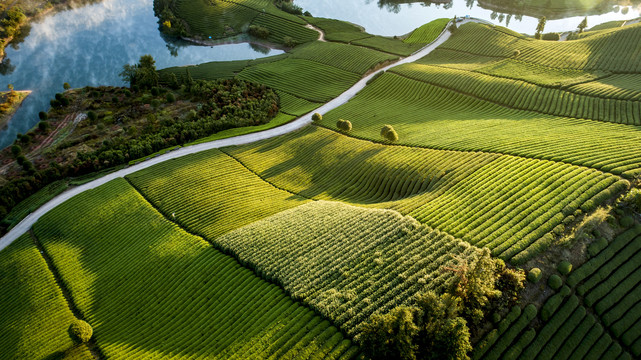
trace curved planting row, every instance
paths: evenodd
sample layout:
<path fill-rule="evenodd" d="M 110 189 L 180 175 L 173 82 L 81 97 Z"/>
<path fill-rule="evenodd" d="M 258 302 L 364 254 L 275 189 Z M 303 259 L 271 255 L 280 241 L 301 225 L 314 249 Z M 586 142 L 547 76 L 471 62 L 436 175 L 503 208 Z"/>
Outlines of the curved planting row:
<path fill-rule="evenodd" d="M 302 204 L 306 199 L 276 188 L 264 181 L 233 159 L 217 150 L 212 150 L 169 161 L 135 173 L 127 177 L 134 185 L 155 207 L 190 231 L 212 239 L 232 230 L 288 209 Z"/>
<path fill-rule="evenodd" d="M 521 263 L 528 260 L 548 247 L 554 240 L 549 233 L 580 208 L 587 212 L 593 210 L 599 202 L 614 196 L 628 186 L 626 181 L 617 182 L 618 178 L 594 170 L 553 162 L 510 157 L 504 157 L 483 167 L 470 176 L 453 186 L 444 194 L 411 213 L 418 220 L 476 245 L 490 248 L 495 256 Z"/>
<path fill-rule="evenodd" d="M 615 176 L 590 169 L 557 162 L 477 153 L 446 152 L 435 150 L 378 145 L 350 138 L 322 129 L 311 128 L 276 139 L 268 140 L 257 144 L 223 149 L 250 169 L 277 186 L 309 198 L 329 200 L 336 199 L 358 204 L 368 204 L 394 209 L 413 216 L 419 221 L 476 245 L 490 248 L 494 255 L 517 262 L 524 262 L 547 248 L 555 240 L 549 233 L 581 209 L 588 212 L 626 188 L 628 183 Z"/>
<path fill-rule="evenodd" d="M 611 76 L 601 79 L 576 85 L 569 88 L 570 91 L 598 97 L 625 100 L 641 101 L 641 74 L 616 74 Z"/>
<path fill-rule="evenodd" d="M 415 220 L 390 210 L 370 210 L 333 202 L 320 201 L 306 204 L 286 211 L 231 232 L 216 239 L 214 243 L 233 254 L 258 273 L 281 284 L 295 298 L 300 299 L 341 327 L 351 335 L 358 335 L 361 326 L 375 311 L 384 313 L 395 307 L 410 302 L 417 293 L 430 290 L 440 293 L 445 289 L 454 273 L 442 270 L 445 265 L 454 264 L 479 250 L 446 234 L 418 224 Z"/>
<path fill-rule="evenodd" d="M 291 53 L 291 58 L 296 58 L 308 60 L 331 66 L 361 75 L 365 73 L 377 64 L 387 61 L 397 60 L 398 56 L 393 55 L 370 49 L 341 43 L 321 42 L 313 42 L 295 48 Z"/>
<path fill-rule="evenodd" d="M 350 133 L 355 136 L 380 141 L 380 129 L 387 124 L 393 125 L 399 137 L 399 143 L 403 144 L 453 150 L 476 151 L 488 151 L 534 158 L 567 162 L 632 177 L 641 172 L 641 149 L 638 145 L 641 141 L 641 128 L 618 124 L 563 118 L 512 109 L 394 74 L 388 72 L 380 77 L 349 102 L 325 115 L 321 123 L 325 126 L 335 129 L 337 120 L 342 118 L 351 121 L 353 128 Z"/>
<path fill-rule="evenodd" d="M 0 307 L 2 311 L 0 318 L 0 327 L 3 335 L 0 339 L 0 359 L 43 359 L 67 353 L 65 359 L 86 359 L 92 357 L 86 346 L 73 348 L 74 344 L 69 336 L 68 328 L 76 318 L 72 313 L 44 259 L 28 235 L 25 234 L 0 253 Z"/>
<path fill-rule="evenodd" d="M 432 21 L 414 30 L 403 42 L 410 43 L 418 43 L 427 44 L 432 42 L 442 33 L 445 28 L 445 26 L 449 23 L 450 19 L 446 18 L 440 18 Z"/>
<path fill-rule="evenodd" d="M 541 323 L 535 330 L 535 322 L 530 322 L 535 316 L 529 316 L 529 320 L 517 324 L 514 320 L 515 316 L 510 314 L 479 343 L 473 354 L 473 359 L 521 359 L 525 360 L 546 359 L 627 359 L 641 356 L 641 245 L 641 226 L 637 226 L 619 236 L 603 250 L 569 275 L 565 286 L 547 300 L 539 312 Z M 536 310 L 529 310 L 536 316 Z"/>
<path fill-rule="evenodd" d="M 611 71 L 616 72 L 637 73 L 641 72 L 641 64 L 638 60 L 641 43 L 641 25 L 637 24 L 603 32 L 580 40 L 563 42 L 544 41 L 531 39 L 519 34 L 509 33 L 498 27 L 475 23 L 467 23 L 459 28 L 456 32 L 442 47 L 447 49 L 458 50 L 483 56 L 490 56 L 498 58 L 510 58 L 515 56 L 515 50 L 519 51 L 517 58 L 522 61 L 558 68 Z"/>
<path fill-rule="evenodd" d="M 222 149 L 268 181 L 282 188 L 309 198 L 320 200 L 343 200 L 351 203 L 390 208 L 407 213 L 445 192 L 451 184 L 461 181 L 480 168 L 496 159 L 497 155 L 443 151 L 403 147 L 392 147 L 354 139 L 319 127 L 309 127 L 298 132 L 250 145 Z"/>
<path fill-rule="evenodd" d="M 46 215 L 33 228 L 50 255 L 78 306 L 94 329 L 95 338 L 106 356 L 112 358 L 202 359 L 207 358 L 241 359 L 274 357 L 307 359 L 311 357 L 348 358 L 355 356 L 358 351 L 337 329 L 310 310 L 294 302 L 277 286 L 266 282 L 228 256 L 221 253 L 199 238 L 186 233 L 160 215 L 124 180 L 116 180 L 72 199 Z"/>
<path fill-rule="evenodd" d="M 299 59 L 287 59 L 263 64 L 246 68 L 238 74 L 238 78 L 257 82 L 288 93 L 294 94 L 298 97 L 315 102 L 326 102 L 337 96 L 360 80 L 360 76 L 356 74 L 330 66 L 307 60 Z"/>
<path fill-rule="evenodd" d="M 565 90 L 549 87 L 542 87 L 527 82 L 445 67 L 416 64 L 407 64 L 394 68 L 391 72 L 433 85 L 453 90 L 515 109 L 530 110 L 557 116 L 605 121 L 633 125 L 641 125 L 641 102 L 618 100 L 608 96 L 598 97 L 577 94 Z"/>

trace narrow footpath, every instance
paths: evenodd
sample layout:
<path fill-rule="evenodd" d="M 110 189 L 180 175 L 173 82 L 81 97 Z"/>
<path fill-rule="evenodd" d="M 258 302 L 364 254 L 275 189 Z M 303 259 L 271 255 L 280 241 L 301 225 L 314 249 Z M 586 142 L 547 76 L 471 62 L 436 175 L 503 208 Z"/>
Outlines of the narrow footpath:
<path fill-rule="evenodd" d="M 98 187 L 115 179 L 123 177 L 169 160 L 213 149 L 230 146 L 247 144 L 283 135 L 299 129 L 312 123 L 311 117 L 313 113 L 319 113 L 323 115 L 332 110 L 346 103 L 364 89 L 368 81 L 378 74 L 398 65 L 414 62 L 427 55 L 450 38 L 451 34 L 448 29 L 449 24 L 435 41 L 411 55 L 368 75 L 337 97 L 315 110 L 281 126 L 263 131 L 209 142 L 181 148 L 176 150 L 109 174 L 85 184 L 68 190 L 54 198 L 29 215 L 4 236 L 0 240 L 0 252 L 22 235 L 30 230 L 33 225 L 44 215 L 59 205 L 79 194 L 91 189 Z M 470 22 L 488 23 L 486 21 L 474 19 L 466 19 L 457 23 L 458 26 Z"/>

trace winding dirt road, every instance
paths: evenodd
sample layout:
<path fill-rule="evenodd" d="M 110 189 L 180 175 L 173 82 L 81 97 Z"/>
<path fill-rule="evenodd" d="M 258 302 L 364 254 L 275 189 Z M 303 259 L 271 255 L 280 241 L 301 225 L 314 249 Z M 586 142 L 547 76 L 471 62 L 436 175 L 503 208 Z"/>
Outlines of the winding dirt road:
<path fill-rule="evenodd" d="M 446 28 L 436 40 L 412 55 L 376 71 L 365 77 L 339 96 L 315 110 L 296 119 L 291 122 L 281 126 L 263 131 L 186 147 L 167 153 L 115 172 L 80 186 L 68 190 L 54 198 L 26 217 L 8 233 L 0 239 L 0 251 L 1 251 L 26 232 L 44 215 L 59 205 L 79 194 L 102 185 L 114 179 L 123 177 L 141 170 L 169 160 L 208 150 L 235 145 L 242 145 L 286 134 L 299 129 L 311 123 L 311 117 L 313 113 L 324 114 L 346 103 L 365 87 L 368 81 L 379 73 L 399 65 L 413 62 L 425 56 L 449 39 L 451 33 Z M 478 19 L 467 19 L 458 23 L 459 26 L 468 22 L 486 22 Z"/>

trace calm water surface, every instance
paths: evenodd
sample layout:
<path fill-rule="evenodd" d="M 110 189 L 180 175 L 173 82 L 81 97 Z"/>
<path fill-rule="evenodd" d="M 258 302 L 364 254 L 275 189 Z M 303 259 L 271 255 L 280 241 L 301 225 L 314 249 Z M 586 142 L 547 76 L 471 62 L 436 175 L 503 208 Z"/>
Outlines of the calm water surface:
<path fill-rule="evenodd" d="M 30 33 L 17 49 L 7 48 L 7 60 L 15 68 L 10 74 L 0 75 L 0 89 L 6 89 L 8 84 L 13 84 L 16 90 L 28 89 L 33 91 L 6 129 L 0 130 L 0 149 L 13 143 L 17 133 L 24 133 L 38 123 L 38 111 L 49 109 L 49 102 L 57 92 L 63 92 L 62 84 L 67 81 L 74 87 L 105 85 L 124 85 L 118 75 L 124 64 L 137 62 L 141 55 L 150 54 L 154 57 L 158 68 L 195 64 L 211 61 L 250 59 L 278 54 L 283 51 L 265 49 L 255 50 L 248 43 L 223 45 L 212 47 L 196 46 L 185 43 L 174 43 L 170 45 L 161 37 L 153 10 L 153 0 L 106 0 L 100 3 L 62 12 L 46 18 L 40 23 L 33 24 Z"/>
<path fill-rule="evenodd" d="M 538 22 L 538 18 L 525 15 L 504 14 L 483 8 L 476 2 L 472 0 L 454 0 L 447 4 L 438 4 L 427 2 L 409 2 L 405 4 L 394 3 L 387 6 L 384 1 L 368 0 L 295 0 L 295 3 L 314 16 L 332 18 L 348 21 L 363 26 L 369 33 L 388 36 L 406 34 L 418 27 L 434 19 L 460 17 L 468 14 L 474 17 L 487 20 L 496 24 L 500 24 L 521 33 L 534 34 Z M 640 16 L 640 11 L 638 7 L 628 7 L 628 14 L 622 15 L 620 7 L 619 12 L 611 11 L 603 14 L 588 16 L 589 27 L 612 20 L 634 19 Z M 548 20 L 545 32 L 558 32 L 574 30 L 587 14 L 573 14 L 566 18 L 557 20 Z"/>

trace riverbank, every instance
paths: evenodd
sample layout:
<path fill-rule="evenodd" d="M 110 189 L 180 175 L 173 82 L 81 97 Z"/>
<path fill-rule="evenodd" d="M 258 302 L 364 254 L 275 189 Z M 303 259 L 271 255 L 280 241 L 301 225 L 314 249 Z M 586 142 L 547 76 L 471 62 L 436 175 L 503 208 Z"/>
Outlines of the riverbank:
<path fill-rule="evenodd" d="M 98 2 L 103 0 L 63 0 L 59 3 L 54 5 L 49 1 L 36 1 L 16 0 L 10 7 L 4 8 L 0 7 L 0 12 L 2 12 L 2 16 L 0 16 L 0 21 L 5 20 L 12 9 L 19 7 L 24 16 L 15 26 L 15 34 L 8 36 L 0 36 L 0 64 L 3 62 L 6 55 L 5 48 L 15 40 L 17 36 L 21 36 L 25 28 L 31 23 L 41 19 L 46 16 L 78 6 L 83 6 L 89 4 Z M 5 29 L 0 25 L 0 33 L 5 33 Z"/>
<path fill-rule="evenodd" d="M 23 102 L 31 93 L 31 91 L 26 91 L 0 92 L 0 129 L 6 126 L 16 112 L 20 107 Z"/>

